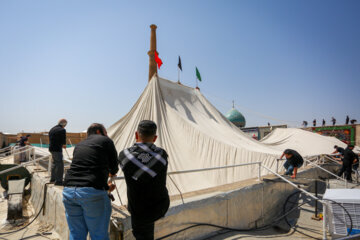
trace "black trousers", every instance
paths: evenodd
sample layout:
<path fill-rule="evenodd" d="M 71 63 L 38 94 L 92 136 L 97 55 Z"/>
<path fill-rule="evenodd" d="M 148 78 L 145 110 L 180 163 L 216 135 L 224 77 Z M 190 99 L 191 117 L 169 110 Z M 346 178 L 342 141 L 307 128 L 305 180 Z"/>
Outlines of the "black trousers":
<path fill-rule="evenodd" d="M 343 164 L 341 169 L 340 170 L 338 174 L 339 177 L 341 177 L 344 172 L 345 174 L 345 178 L 350 181 L 352 180 L 351 173 L 352 175 L 352 166 L 347 164 L 348 165 L 345 165 Z"/>
<path fill-rule="evenodd" d="M 133 231 L 133 234 L 136 240 L 154 240 L 154 222 L 146 222 L 138 221 L 135 219 L 131 218 L 132 227 Z"/>

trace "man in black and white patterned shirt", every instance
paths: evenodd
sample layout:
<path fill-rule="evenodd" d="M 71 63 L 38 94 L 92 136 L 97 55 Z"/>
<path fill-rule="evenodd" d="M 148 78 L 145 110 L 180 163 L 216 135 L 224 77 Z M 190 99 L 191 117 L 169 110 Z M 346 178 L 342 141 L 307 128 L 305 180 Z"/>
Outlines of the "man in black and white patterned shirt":
<path fill-rule="evenodd" d="M 157 138 L 156 133 L 157 127 L 154 121 L 144 120 L 139 123 L 137 131 L 135 134 L 136 139 L 136 143 L 131 147 L 122 151 L 119 155 L 118 159 L 126 180 L 127 187 L 128 209 L 131 214 L 131 221 L 133 230 L 133 234 L 137 240 L 150 240 L 154 239 L 154 222 L 165 215 L 169 207 L 170 202 L 167 188 L 166 187 L 166 181 L 168 162 L 168 155 L 164 149 L 157 147 L 154 143 Z"/>

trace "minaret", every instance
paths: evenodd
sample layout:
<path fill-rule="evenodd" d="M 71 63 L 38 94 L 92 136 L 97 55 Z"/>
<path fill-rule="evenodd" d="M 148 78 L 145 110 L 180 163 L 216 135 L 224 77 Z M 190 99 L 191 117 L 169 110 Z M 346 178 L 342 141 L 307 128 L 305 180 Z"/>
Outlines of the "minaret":
<path fill-rule="evenodd" d="M 157 73 L 157 65 L 155 61 L 154 54 L 154 53 L 156 50 L 156 30 L 157 26 L 155 24 L 151 24 L 153 25 L 150 25 L 151 30 L 150 47 L 150 51 L 148 51 L 149 59 L 149 77 L 148 81 L 150 81 L 154 74 Z"/>

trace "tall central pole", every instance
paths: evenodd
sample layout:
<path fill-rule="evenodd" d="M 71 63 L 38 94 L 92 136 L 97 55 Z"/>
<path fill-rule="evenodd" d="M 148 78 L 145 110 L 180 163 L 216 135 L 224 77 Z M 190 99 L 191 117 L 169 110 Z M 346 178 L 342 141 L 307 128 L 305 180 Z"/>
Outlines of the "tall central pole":
<path fill-rule="evenodd" d="M 157 65 L 155 61 L 155 57 L 156 45 L 156 30 L 157 26 L 153 24 L 151 25 L 150 26 L 151 30 L 150 45 L 150 51 L 148 51 L 149 59 L 149 77 L 148 81 L 150 82 L 151 79 L 157 71 Z"/>

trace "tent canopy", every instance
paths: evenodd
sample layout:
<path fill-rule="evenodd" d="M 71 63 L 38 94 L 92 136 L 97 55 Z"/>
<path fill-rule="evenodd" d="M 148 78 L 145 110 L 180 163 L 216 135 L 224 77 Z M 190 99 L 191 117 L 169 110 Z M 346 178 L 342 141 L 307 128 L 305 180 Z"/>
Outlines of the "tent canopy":
<path fill-rule="evenodd" d="M 225 118 L 198 90 L 154 76 L 130 112 L 108 129 L 108 134 L 113 140 L 118 151 L 132 146 L 135 141 L 135 133 L 139 122 L 145 119 L 152 120 L 158 124 L 158 139 L 155 144 L 165 149 L 169 156 L 169 171 L 175 171 L 215 167 L 260 161 L 267 166 L 275 169 L 276 159 L 280 156 L 281 151 L 250 138 Z M 258 169 L 257 165 L 197 173 L 174 175 L 174 180 L 182 192 L 187 192 L 216 186 L 256 177 Z M 174 187 L 170 186 L 170 193 L 175 194 L 179 193 Z"/>

